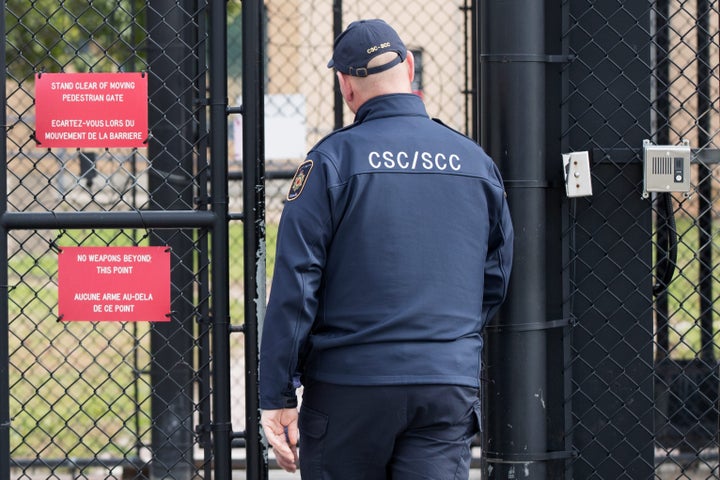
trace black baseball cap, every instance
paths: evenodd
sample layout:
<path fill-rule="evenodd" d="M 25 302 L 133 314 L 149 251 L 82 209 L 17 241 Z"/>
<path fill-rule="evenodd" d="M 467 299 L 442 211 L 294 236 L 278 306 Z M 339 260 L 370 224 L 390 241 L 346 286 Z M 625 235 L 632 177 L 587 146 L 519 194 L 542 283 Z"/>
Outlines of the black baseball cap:
<path fill-rule="evenodd" d="M 334 44 L 333 55 L 327 66 L 343 73 L 354 76 L 361 77 L 384 71 L 404 61 L 407 55 L 407 49 L 395 30 L 383 20 L 379 19 L 353 21 L 335 40 Z M 385 64 L 367 69 L 368 62 L 376 56 L 387 52 L 397 52 L 397 58 Z"/>

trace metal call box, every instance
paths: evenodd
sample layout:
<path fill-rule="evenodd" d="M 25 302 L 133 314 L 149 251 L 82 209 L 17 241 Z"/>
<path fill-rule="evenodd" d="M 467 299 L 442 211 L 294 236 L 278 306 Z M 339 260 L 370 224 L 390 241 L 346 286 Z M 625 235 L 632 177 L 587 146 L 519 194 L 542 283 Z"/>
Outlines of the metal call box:
<path fill-rule="evenodd" d="M 682 192 L 688 197 L 691 188 L 690 179 L 691 149 L 688 141 L 684 140 L 680 145 L 654 145 L 648 140 L 643 140 L 644 180 L 643 197 L 647 198 L 650 192 Z"/>

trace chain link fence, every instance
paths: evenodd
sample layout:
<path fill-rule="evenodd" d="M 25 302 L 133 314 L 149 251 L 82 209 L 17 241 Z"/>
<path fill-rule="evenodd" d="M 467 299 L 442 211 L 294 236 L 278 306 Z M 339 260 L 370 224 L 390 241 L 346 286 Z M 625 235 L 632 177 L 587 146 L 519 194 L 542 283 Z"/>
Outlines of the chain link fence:
<path fill-rule="evenodd" d="M 720 124 L 718 113 L 718 3 L 700 0 L 691 2 L 565 2 L 569 20 L 564 37 L 574 60 L 562 74 L 568 86 L 563 102 L 567 120 L 563 133 L 564 146 L 570 150 L 590 150 L 593 158 L 593 197 L 569 201 L 570 223 L 564 238 L 570 251 L 566 268 L 570 282 L 566 305 L 576 322 L 572 334 L 572 353 L 568 368 L 573 380 L 567 403 L 573 407 L 570 434 L 576 454 L 568 467 L 574 478 L 716 478 L 718 474 L 718 273 L 718 128 Z M 653 192 L 643 199 L 643 140 L 653 145 L 679 145 L 685 139 L 692 146 L 691 187 L 688 192 Z"/>
<path fill-rule="evenodd" d="M 32 226 L 10 228 L 7 235 L 9 460 L 12 478 L 211 478 L 214 459 L 212 409 L 212 370 L 223 360 L 212 357 L 211 233 L 206 227 L 107 226 L 105 214 L 142 211 L 201 212 L 212 202 L 211 169 L 207 124 L 208 32 L 207 14 L 214 2 L 156 0 L 36 1 L 5 1 L 6 212 L 23 215 Z M 566 201 L 567 224 L 563 234 L 563 307 L 574 320 L 566 340 L 572 345 L 563 374 L 571 380 L 565 400 L 569 415 L 564 434 L 575 455 L 565 462 L 566 478 L 712 478 L 718 476 L 717 261 L 718 95 L 718 5 L 710 1 L 562 2 L 545 13 L 563 15 L 562 43 L 572 59 L 562 68 L 561 141 L 566 151 L 589 150 L 592 158 L 594 196 Z M 272 274 L 275 236 L 290 176 L 309 148 L 338 125 L 353 121 L 334 96 L 332 72 L 324 67 L 331 54 L 334 27 L 361 18 L 382 17 L 395 26 L 417 58 L 415 89 L 427 102 L 429 113 L 468 135 L 476 129 L 472 17 L 477 1 L 414 1 L 379 7 L 375 1 L 267 1 L 264 6 L 265 57 L 265 117 L 267 273 Z M 121 72 L 149 72 L 151 138 L 147 149 L 45 149 L 35 145 L 34 77 L 41 72 Z M 61 322 L 57 313 L 57 254 L 65 246 L 111 246 L 172 245 L 172 321 L 168 323 Z M 690 194 L 655 192 L 643 199 L 642 141 L 675 146 L 686 138 L 692 147 Z M 229 104 L 242 105 L 242 7 L 240 0 L 228 1 L 227 58 Z M 230 258 L 228 284 L 231 323 L 243 322 L 243 225 L 230 221 Z M 232 429 L 241 431 L 245 423 L 245 378 L 244 335 L 231 335 L 230 358 Z M 242 117 L 228 118 L 229 211 L 242 212 Z M 72 228 L 61 223 L 64 214 L 95 214 Z M 246 460 L 240 447 L 232 453 L 237 468 Z M 35 213 L 56 219 L 32 224 Z"/>
<path fill-rule="evenodd" d="M 332 2 L 324 0 L 300 1 L 265 1 L 266 42 L 265 126 L 266 219 L 268 290 L 273 270 L 277 228 L 292 174 L 313 145 L 336 128 L 338 106 L 334 99 L 334 72 L 326 67 L 332 52 L 334 21 L 339 21 L 343 28 L 353 20 L 372 17 L 383 18 L 396 28 L 421 65 L 416 68 L 415 91 L 423 96 L 428 105 L 428 112 L 456 129 L 469 133 L 472 99 L 469 54 L 470 2 L 416 1 L 382 7 L 373 2 L 357 1 Z M 229 97 L 239 102 L 242 92 L 238 62 L 240 39 L 239 26 L 231 24 L 229 28 Z M 243 416 L 244 362 L 233 363 L 233 425 L 239 425 Z M 233 118 L 230 128 L 231 146 L 230 170 L 239 171 L 242 165 L 241 136 L 242 118 Z M 342 126 L 353 122 L 352 112 L 340 105 Z M 231 203 L 241 201 L 240 184 L 231 185 Z M 242 338 L 233 338 L 232 352 L 241 351 Z M 240 272 L 239 266 L 231 266 L 231 271 Z"/>
<path fill-rule="evenodd" d="M 10 227 L 8 233 L 8 388 L 10 473 L 13 479 L 51 478 L 211 478 L 214 458 L 212 446 L 212 368 L 218 368 L 211 351 L 210 233 L 206 228 L 108 227 L 105 214 L 145 211 L 190 212 L 207 209 L 211 197 L 206 108 L 209 36 L 207 14 L 215 2 L 148 0 L 11 1 L 5 2 L 7 212 L 23 215 L 25 227 Z M 338 107 L 334 102 L 332 71 L 325 67 L 332 49 L 334 15 L 340 13 L 343 24 L 368 15 L 385 18 L 396 26 L 418 58 L 415 92 L 424 96 L 432 115 L 465 132 L 470 128 L 469 2 L 418 2 L 379 9 L 370 2 L 346 2 L 337 13 L 332 2 L 270 1 L 265 2 L 266 60 L 265 109 L 268 272 L 272 272 L 275 232 L 291 175 L 309 148 L 336 127 Z M 128 322 L 64 322 L 58 320 L 57 255 L 65 246 L 140 246 L 169 244 L 172 248 L 172 320 L 168 323 Z M 152 134 L 147 149 L 40 148 L 35 139 L 35 76 L 47 72 L 147 72 L 149 84 L 149 128 Z M 242 10 L 240 0 L 227 1 L 228 96 L 230 105 L 242 106 Z M 246 421 L 244 335 L 231 335 L 230 353 L 232 428 L 240 433 Z M 242 115 L 228 116 L 229 210 L 242 212 Z M 230 311 L 233 324 L 243 324 L 243 260 L 238 253 L 227 258 L 230 268 Z M 229 223 L 230 252 L 243 251 L 242 222 Z M 63 214 L 81 214 L 88 225 L 63 226 Z M 244 469 L 246 459 L 240 447 L 233 449 L 233 466 Z M 56 222 L 33 224 L 33 214 L 51 213 Z M 348 111 L 340 114 L 344 123 L 353 121 Z M 233 446 L 244 445 L 241 432 Z"/>
<path fill-rule="evenodd" d="M 208 230 L 199 228 L 163 229 L 140 225 L 130 228 L 104 228 L 117 212 L 198 210 L 208 193 L 203 111 L 197 107 L 205 95 L 205 19 L 203 2 L 73 1 L 3 2 L 5 23 L 7 212 L 27 221 L 28 228 L 13 228 L 7 236 L 8 302 L 7 322 L 8 390 L 10 472 L 13 479 L 56 478 L 208 478 L 213 459 L 210 438 L 210 373 L 208 303 Z M 149 128 L 153 134 L 146 149 L 41 148 L 35 135 L 35 75 L 47 72 L 124 72 L 149 72 Z M 171 322 L 64 322 L 58 318 L 58 253 L 67 246 L 171 246 Z M 64 225 L 62 214 L 87 214 L 82 226 Z M 49 212 L 56 221 L 32 223 Z"/>
<path fill-rule="evenodd" d="M 428 105 L 428 112 L 454 128 L 469 134 L 471 127 L 472 83 L 470 57 L 470 2 L 412 1 L 380 8 L 375 2 L 361 1 L 332 2 L 323 0 L 303 1 L 265 1 L 267 42 L 265 114 L 265 137 L 266 171 L 269 177 L 266 188 L 268 223 L 277 223 L 288 185 L 283 181 L 292 176 L 298 163 L 314 144 L 337 127 L 333 88 L 334 74 L 326 65 L 332 53 L 333 21 L 339 21 L 343 28 L 353 20 L 380 16 L 395 27 L 417 58 L 415 91 L 423 96 Z M 239 64 L 240 44 L 239 17 L 229 27 L 229 89 L 231 101 L 240 102 L 241 90 Z M 235 118 L 231 127 L 232 153 L 231 168 L 239 169 L 242 161 L 239 139 L 242 118 Z M 342 126 L 352 122 L 352 114 L 346 107 L 342 112 Z M 274 181 L 274 177 L 283 175 L 287 178 Z"/>

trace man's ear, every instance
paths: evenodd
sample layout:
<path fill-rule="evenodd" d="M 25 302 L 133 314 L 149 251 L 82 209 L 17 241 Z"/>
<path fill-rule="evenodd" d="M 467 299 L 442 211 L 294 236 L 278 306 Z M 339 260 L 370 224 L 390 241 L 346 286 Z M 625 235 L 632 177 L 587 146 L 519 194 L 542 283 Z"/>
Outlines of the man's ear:
<path fill-rule="evenodd" d="M 344 99 L 349 105 L 354 97 L 354 91 L 351 83 L 348 76 L 344 75 L 340 72 L 336 72 L 337 77 L 339 82 L 339 86 Z"/>
<path fill-rule="evenodd" d="M 409 50 L 407 51 L 406 62 L 405 62 L 407 65 L 409 78 L 411 83 L 414 79 L 414 71 L 415 73 L 414 64 L 414 57 L 413 53 Z"/>

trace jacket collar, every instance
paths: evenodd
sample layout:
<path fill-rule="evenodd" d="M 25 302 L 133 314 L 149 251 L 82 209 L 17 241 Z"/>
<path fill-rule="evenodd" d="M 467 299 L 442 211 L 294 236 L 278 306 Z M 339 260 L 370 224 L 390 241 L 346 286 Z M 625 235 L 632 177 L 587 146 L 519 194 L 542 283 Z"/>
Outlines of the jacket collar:
<path fill-rule="evenodd" d="M 358 110 L 356 114 L 354 123 L 359 123 L 380 118 L 395 116 L 418 116 L 429 117 L 422 99 L 418 95 L 407 93 L 397 93 L 378 96 L 370 99 L 363 104 Z"/>

